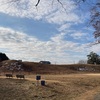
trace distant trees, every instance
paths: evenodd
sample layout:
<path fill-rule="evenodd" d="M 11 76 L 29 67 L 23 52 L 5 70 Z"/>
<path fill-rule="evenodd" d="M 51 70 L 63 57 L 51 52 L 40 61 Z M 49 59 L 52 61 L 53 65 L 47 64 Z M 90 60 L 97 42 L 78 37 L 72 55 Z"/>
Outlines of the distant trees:
<path fill-rule="evenodd" d="M 87 64 L 87 60 L 79 60 L 78 64 Z"/>
<path fill-rule="evenodd" d="M 88 57 L 87 63 L 90 64 L 100 64 L 100 56 L 97 54 L 93 52 L 90 52 L 90 54 L 86 56 Z"/>
<path fill-rule="evenodd" d="M 6 55 L 5 53 L 0 53 L 0 61 L 9 60 L 9 59 Z"/>

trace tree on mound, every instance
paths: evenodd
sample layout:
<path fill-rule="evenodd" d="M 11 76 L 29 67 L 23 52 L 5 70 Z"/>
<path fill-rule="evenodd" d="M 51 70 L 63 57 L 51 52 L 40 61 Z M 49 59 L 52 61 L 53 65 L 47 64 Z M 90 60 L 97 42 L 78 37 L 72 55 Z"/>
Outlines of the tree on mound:
<path fill-rule="evenodd" d="M 90 64 L 100 64 L 100 56 L 97 54 L 93 52 L 89 52 L 91 53 L 88 55 L 87 54 L 88 59 L 87 63 Z"/>
<path fill-rule="evenodd" d="M 5 53 L 0 53 L 0 61 L 9 60 L 9 59 L 6 55 Z"/>

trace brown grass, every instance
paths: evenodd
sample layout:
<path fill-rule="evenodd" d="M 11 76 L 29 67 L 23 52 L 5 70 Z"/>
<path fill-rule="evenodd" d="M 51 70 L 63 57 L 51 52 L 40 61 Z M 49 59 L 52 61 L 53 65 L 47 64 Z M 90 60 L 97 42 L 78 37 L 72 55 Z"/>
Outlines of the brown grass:
<path fill-rule="evenodd" d="M 21 79 L 15 79 L 17 78 L 9 79 L 5 78 L 5 76 L 0 76 L 0 99 L 3 100 L 100 100 L 98 99 L 100 96 L 100 75 L 88 74 L 67 74 L 65 75 L 41 75 L 43 80 L 47 81 L 46 82 L 46 86 L 41 86 L 40 83 L 37 87 L 37 81 L 35 79 L 36 75 L 26 75 L 26 79 L 25 80 Z"/>
<path fill-rule="evenodd" d="M 8 71 L 6 70 L 1 67 L 0 86 L 0 100 L 100 100 L 100 75 L 98 74 L 96 74 L 97 72 L 99 73 L 100 71 L 100 65 L 95 65 L 81 64 L 63 65 L 52 65 L 54 64 L 49 65 L 45 64 L 41 64 L 34 62 L 22 62 L 23 64 L 24 70 L 21 74 L 25 74 L 26 79 L 25 80 L 21 79 L 17 79 L 14 77 L 13 79 L 9 79 L 4 76 L 4 72 L 5 73 Z M 37 85 L 37 81 L 35 80 L 36 74 L 40 74 L 42 76 L 42 80 L 45 80 L 46 82 L 46 86 L 41 86 L 40 83 L 38 87 Z M 88 71 L 82 71 L 76 70 L 80 67 L 85 67 L 89 69 Z M 0 63 L 2 65 L 7 62 L 8 63 L 14 62 L 17 60 L 8 60 Z M 19 72 L 14 72 L 14 76 L 15 75 Z M 89 73 L 95 73 L 95 74 L 87 74 Z M 27 72 L 30 70 L 31 68 L 31 72 Z M 95 71 L 93 70 L 91 69 L 95 69 Z M 11 73 L 10 71 L 9 73 Z M 82 74 L 83 73 L 85 74 Z"/>

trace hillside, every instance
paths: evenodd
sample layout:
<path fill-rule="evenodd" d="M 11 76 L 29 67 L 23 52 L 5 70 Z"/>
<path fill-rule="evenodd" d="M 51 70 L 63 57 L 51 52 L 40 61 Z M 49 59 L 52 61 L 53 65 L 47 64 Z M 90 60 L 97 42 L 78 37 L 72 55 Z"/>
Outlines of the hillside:
<path fill-rule="evenodd" d="M 16 60 L 7 60 L 0 62 L 0 67 L 1 71 L 5 71 L 4 72 L 11 70 L 11 68 L 14 68 L 14 71 L 18 71 L 31 72 L 35 74 L 60 74 L 73 73 L 86 72 L 90 72 L 94 73 L 96 72 L 100 72 L 100 65 L 96 65 L 84 64 L 77 64 L 61 65 L 47 64 L 43 64 L 36 62 L 24 62 Z"/>

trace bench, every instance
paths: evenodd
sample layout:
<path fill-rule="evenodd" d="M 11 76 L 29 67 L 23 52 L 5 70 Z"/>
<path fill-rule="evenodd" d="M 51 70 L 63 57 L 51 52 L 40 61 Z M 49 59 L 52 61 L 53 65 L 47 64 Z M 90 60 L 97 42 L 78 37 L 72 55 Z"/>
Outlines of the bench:
<path fill-rule="evenodd" d="M 16 77 L 21 79 L 21 78 L 25 79 L 25 77 L 26 76 L 17 74 Z"/>
<path fill-rule="evenodd" d="M 6 74 L 6 77 L 11 78 L 13 78 L 13 75 L 11 74 Z"/>

